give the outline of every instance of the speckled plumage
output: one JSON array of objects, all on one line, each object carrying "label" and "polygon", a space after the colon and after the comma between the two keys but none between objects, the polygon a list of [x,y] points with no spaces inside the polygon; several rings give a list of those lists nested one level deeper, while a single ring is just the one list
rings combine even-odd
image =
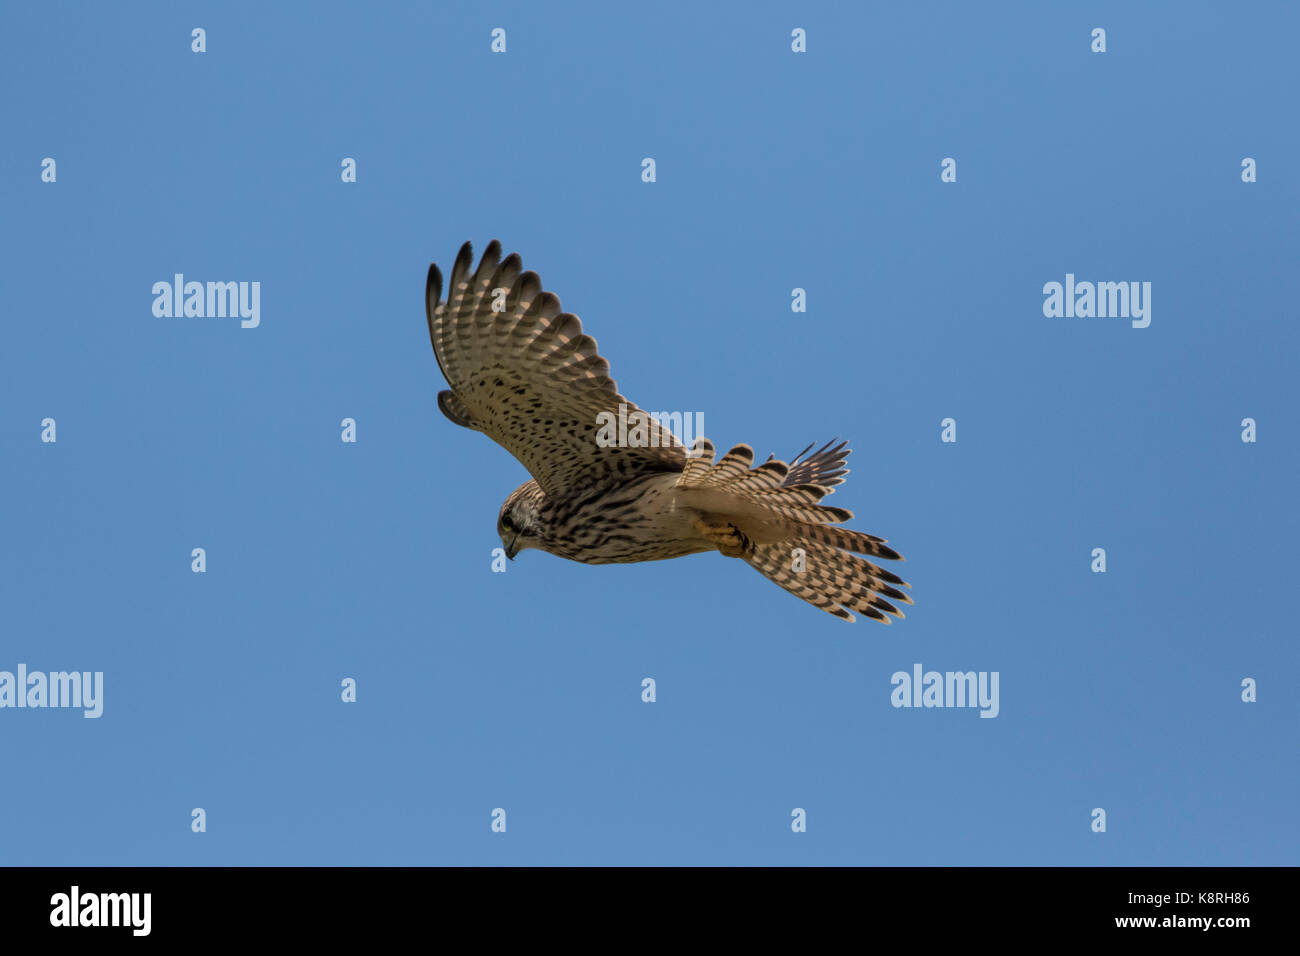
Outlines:
[{"label": "speckled plumage", "polygon": [[500,243],[492,241],[472,274],[472,246],[465,242],[452,266],[447,299],[442,301],[442,273],[431,264],[426,289],[426,310],[431,344],[450,389],[439,392],[438,406],[454,423],[483,432],[512,453],[534,477],[509,495],[498,516],[498,530],[509,557],[526,548],[537,548],[568,559],[593,564],[660,560],[711,550],[742,559],[794,595],[841,618],[853,621],[852,609],[886,623],[901,612],[885,598],[911,604],[899,577],[856,555],[900,559],[880,538],[840,527],[853,513],[818,503],[846,476],[847,443],[829,443],[807,458],[811,445],[789,464],[773,458],[754,469],[751,447],[739,444],[716,462],[713,445],[701,437],[689,452],[672,433],[650,420],[647,447],[602,447],[597,440],[601,412],[630,415],[640,410],[620,395],[594,339],[584,333],[578,317],[562,311],[558,300],[514,253],[502,259]]}]

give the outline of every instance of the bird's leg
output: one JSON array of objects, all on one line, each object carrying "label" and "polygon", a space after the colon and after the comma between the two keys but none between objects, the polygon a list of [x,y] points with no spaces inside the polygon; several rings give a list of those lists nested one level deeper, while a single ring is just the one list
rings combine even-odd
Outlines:
[{"label": "bird's leg", "polygon": [[695,527],[702,537],[716,547],[724,556],[738,558],[742,557],[752,549],[752,542],[735,524],[724,521],[711,521],[701,518],[694,522]]}]

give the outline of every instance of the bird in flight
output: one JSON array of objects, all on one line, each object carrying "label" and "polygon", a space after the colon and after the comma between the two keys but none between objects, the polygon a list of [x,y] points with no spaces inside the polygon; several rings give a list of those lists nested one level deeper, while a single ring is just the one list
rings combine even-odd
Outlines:
[{"label": "bird in flight", "polygon": [[[439,392],[437,405],[452,422],[488,435],[521,462],[533,477],[510,494],[499,511],[497,530],[508,558],[529,547],[588,564],[652,561],[715,550],[743,561],[795,596],[842,619],[854,621],[853,611],[885,623],[903,615],[891,601],[912,604],[901,578],[864,557],[902,560],[883,538],[840,527],[853,513],[818,503],[846,476],[847,443],[829,443],[810,455],[811,445],[788,463],[771,457],[755,468],[752,447],[740,443],[715,462],[715,450],[707,438],[699,437],[689,451],[673,434],[620,395],[596,343],[532,271],[524,271],[518,254],[501,257],[501,245],[493,240],[474,270],[471,243],[463,244],[452,267],[447,299],[442,301],[443,277],[436,263],[429,267],[426,288],[427,323],[434,354],[451,389]],[[614,443],[598,440],[603,424],[620,413],[646,421],[645,441]]]}]

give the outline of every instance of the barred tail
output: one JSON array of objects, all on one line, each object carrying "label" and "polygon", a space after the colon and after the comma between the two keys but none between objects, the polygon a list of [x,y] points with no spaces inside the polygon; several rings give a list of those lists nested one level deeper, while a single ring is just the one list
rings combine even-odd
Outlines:
[{"label": "barred tail", "polygon": [[905,614],[886,598],[910,605],[913,600],[896,586],[909,587],[900,577],[866,560],[837,549],[825,547],[812,538],[793,538],[780,544],[756,544],[744,557],[745,561],[776,584],[803,600],[844,620],[856,620],[850,611],[857,611],[870,618],[888,624],[892,615],[902,618]]},{"label": "barred tail", "polygon": [[910,606],[912,599],[901,589],[911,587],[899,577],[859,555],[890,560],[902,560],[883,538],[839,526],[853,516],[849,510],[819,504],[845,476],[846,443],[828,443],[807,459],[802,451],[791,466],[773,458],[753,469],[753,452],[748,445],[737,445],[714,465],[712,444],[701,441],[680,482],[691,494],[690,500],[706,514],[708,530],[725,555],[738,556],[775,583],[801,599],[840,618],[853,622],[852,610],[884,623],[905,615],[887,598]]}]

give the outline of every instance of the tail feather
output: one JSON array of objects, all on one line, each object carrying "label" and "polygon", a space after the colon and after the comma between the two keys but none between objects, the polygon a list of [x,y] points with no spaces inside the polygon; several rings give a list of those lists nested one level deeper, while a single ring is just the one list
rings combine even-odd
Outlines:
[{"label": "tail feather", "polygon": [[[903,618],[903,612],[879,593],[882,584],[867,570],[871,564],[862,559],[840,552],[838,558],[828,558],[825,553],[806,548],[801,556],[795,553],[801,542],[795,541],[789,543],[755,545],[743,559],[774,583],[803,600],[844,620],[855,621],[852,610],[884,623],[892,623],[891,615]],[[910,603],[905,595],[894,599]],[[891,587],[891,597],[901,593]]]},{"label": "tail feather", "polygon": [[742,489],[735,489],[736,493],[741,497],[763,507],[773,515],[797,522],[813,524],[837,523],[850,520],[854,514],[846,509],[824,506],[816,504],[816,498],[810,498],[794,489],[781,488],[774,491],[748,492]]},{"label": "tail feather", "polygon": [[679,481],[686,500],[709,516],[710,523],[733,529],[722,536],[727,545],[719,550],[740,557],[769,579],[801,599],[840,618],[854,621],[853,611],[885,623],[904,615],[892,601],[910,605],[914,602],[901,588],[911,587],[897,575],[858,555],[890,560],[902,560],[883,538],[839,526],[854,516],[850,510],[819,504],[845,478],[848,443],[831,441],[805,459],[812,445],[802,451],[791,464],[772,458],[753,469],[753,451],[748,445],[736,445],[714,465],[714,446],[702,439]]},{"label": "tail feather", "polygon": [[903,560],[899,553],[886,545],[885,540],[872,535],[846,528],[804,524],[797,529],[805,537],[823,545],[852,552],[890,560]]},{"label": "tail feather", "polygon": [[879,594],[910,605],[914,602],[909,595],[894,586],[911,587],[907,583],[894,574],[865,559],[831,548],[827,548],[811,541],[803,541],[788,547],[792,553],[795,546],[802,548],[806,556],[814,557],[819,567],[839,585],[862,585]]},{"label": "tail feather", "polygon": [[759,545],[744,559],[753,567],[781,587],[802,600],[838,617],[851,622],[855,620],[852,614],[822,588],[818,587],[816,581],[792,570],[790,566],[791,556],[784,547],[773,545]]}]

